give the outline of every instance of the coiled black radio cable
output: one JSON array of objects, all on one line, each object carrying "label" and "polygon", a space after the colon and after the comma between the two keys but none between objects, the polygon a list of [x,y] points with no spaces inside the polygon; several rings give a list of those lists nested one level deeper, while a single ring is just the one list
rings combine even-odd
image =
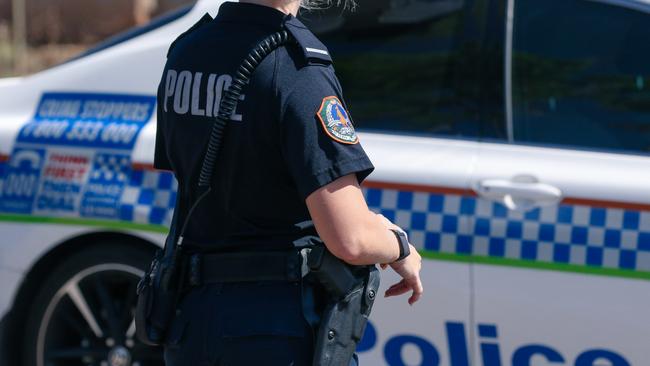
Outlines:
[{"label": "coiled black radio cable", "polygon": [[239,67],[228,90],[225,92],[221,100],[218,114],[212,127],[207,149],[203,160],[198,183],[199,191],[203,191],[191,207],[184,221],[177,243],[181,247],[186,228],[193,213],[198,204],[211,192],[212,177],[222,144],[225,132],[232,115],[236,108],[243,92],[243,88],[249,83],[253,73],[263,60],[271,53],[278,48],[288,43],[293,39],[287,31],[285,30],[273,34],[262,40],[248,55]]},{"label": "coiled black radio cable", "polygon": [[287,43],[289,39],[289,35],[287,31],[283,31],[273,34],[262,41],[253,49],[240,66],[231,85],[225,93],[221,101],[219,112],[212,129],[208,146],[203,162],[199,179],[199,187],[206,187],[210,185],[213,173],[226,128],[232,114],[235,110],[245,85],[249,83],[254,70],[259,66],[263,59],[276,49]]}]

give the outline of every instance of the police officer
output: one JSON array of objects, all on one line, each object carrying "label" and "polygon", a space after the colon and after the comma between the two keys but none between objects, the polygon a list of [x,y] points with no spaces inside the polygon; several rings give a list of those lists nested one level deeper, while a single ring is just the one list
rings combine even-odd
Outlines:
[{"label": "police officer", "polygon": [[[173,171],[179,183],[179,223],[187,217],[190,204],[197,199],[196,185],[212,124],[219,110],[221,97],[232,82],[236,69],[260,40],[275,32],[287,29],[295,41],[277,49],[264,59],[254,73],[231,117],[215,170],[212,192],[205,203],[198,206],[187,226],[184,248],[187,252],[204,254],[202,272],[206,280],[185,293],[167,336],[164,359],[168,365],[312,365],[314,323],[318,318],[317,294],[295,281],[247,278],[248,274],[272,269],[273,256],[260,257],[259,253],[280,252],[291,249],[295,240],[310,234],[319,235],[331,253],[346,262],[355,265],[381,264],[392,267],[403,279],[385,292],[388,297],[411,292],[408,302],[413,305],[423,292],[419,276],[421,259],[415,249],[400,243],[396,234],[400,229],[385,218],[369,211],[359,185],[375,169],[362,148],[346,106],[329,51],[295,16],[301,6],[314,6],[314,0],[244,0],[223,3],[214,21],[207,16],[172,43],[158,92],[158,124],[154,166],[159,169]],[[241,260],[228,263],[221,259],[224,253],[240,255]],[[313,225],[298,224],[313,220]]]}]

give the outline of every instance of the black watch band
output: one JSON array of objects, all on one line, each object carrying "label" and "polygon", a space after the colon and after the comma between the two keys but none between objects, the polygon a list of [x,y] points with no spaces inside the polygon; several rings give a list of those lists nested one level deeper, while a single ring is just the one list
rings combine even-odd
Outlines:
[{"label": "black watch band", "polygon": [[396,230],[394,229],[390,229],[395,235],[397,238],[400,250],[398,259],[395,262],[402,260],[410,255],[410,247],[407,236],[403,231]]}]

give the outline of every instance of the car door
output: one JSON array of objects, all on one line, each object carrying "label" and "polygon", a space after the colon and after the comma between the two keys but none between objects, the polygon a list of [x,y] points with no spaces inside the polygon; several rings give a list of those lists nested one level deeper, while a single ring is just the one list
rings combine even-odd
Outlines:
[{"label": "car door", "polygon": [[[472,340],[470,301],[470,265],[466,257],[471,231],[470,205],[474,195],[469,184],[480,139],[489,133],[494,136],[504,135],[506,130],[498,130],[502,109],[489,109],[494,103],[490,98],[501,100],[503,94],[490,93],[495,83],[503,83],[490,68],[500,68],[500,53],[487,52],[485,45],[499,36],[490,31],[500,23],[493,19],[499,14],[498,8],[488,6],[490,1],[359,1],[357,10],[342,17],[340,8],[304,15],[304,20],[329,47],[354,124],[361,132],[361,142],[377,169],[363,186],[370,209],[386,216],[408,231],[411,241],[424,256],[422,275],[426,294],[414,307],[408,307],[405,297],[377,301],[365,336],[358,349],[363,365],[400,365],[409,364],[469,366]],[[399,280],[390,270],[382,274],[382,291]]]},{"label": "car door", "polygon": [[650,6],[635,1],[535,0],[512,0],[508,2],[510,32],[506,35],[505,86],[508,139],[500,143],[483,143],[480,149],[472,182],[478,197],[473,215],[473,253],[477,258],[473,274],[473,303],[478,335],[475,351],[478,365],[606,365],[623,366],[647,364],[650,357],[647,347],[650,337],[650,197],[650,94],[646,84],[650,71]]}]

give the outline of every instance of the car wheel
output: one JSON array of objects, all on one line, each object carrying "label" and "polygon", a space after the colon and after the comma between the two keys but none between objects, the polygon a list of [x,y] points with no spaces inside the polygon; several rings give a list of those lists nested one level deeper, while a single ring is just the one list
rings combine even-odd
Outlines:
[{"label": "car wheel", "polygon": [[24,365],[47,366],[87,365],[100,366],[140,366],[163,365],[162,350],[142,344],[135,336],[134,312],[136,301],[136,289],[139,279],[152,257],[152,253],[133,246],[116,243],[101,243],[74,254],[52,270],[30,306],[26,327],[23,355]]}]

